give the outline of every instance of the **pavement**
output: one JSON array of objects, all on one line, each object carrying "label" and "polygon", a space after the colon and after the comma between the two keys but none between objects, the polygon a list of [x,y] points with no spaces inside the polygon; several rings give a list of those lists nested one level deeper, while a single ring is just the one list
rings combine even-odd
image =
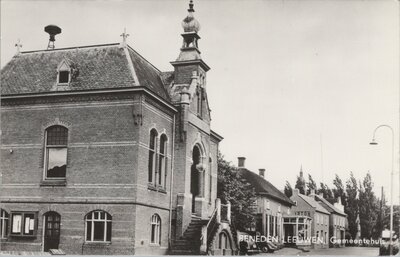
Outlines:
[{"label": "pavement", "polygon": [[379,256],[379,248],[375,247],[345,247],[343,248],[339,248],[317,249],[312,249],[308,252],[304,252],[301,250],[293,248],[283,248],[272,253],[261,253],[256,255],[275,256],[313,256],[318,255],[320,256],[339,255],[374,256]]}]

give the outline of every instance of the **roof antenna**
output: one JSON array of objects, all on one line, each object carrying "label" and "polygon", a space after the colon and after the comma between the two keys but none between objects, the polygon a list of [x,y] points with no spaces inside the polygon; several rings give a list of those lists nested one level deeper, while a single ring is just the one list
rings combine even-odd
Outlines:
[{"label": "roof antenna", "polygon": [[54,43],[55,39],[55,35],[60,34],[62,30],[61,29],[61,28],[55,25],[49,25],[44,28],[44,31],[48,33],[50,36],[47,48],[47,50],[53,50],[55,47]]},{"label": "roof antenna", "polygon": [[20,54],[22,46],[21,41],[20,43],[20,39],[18,39],[16,45],[15,43],[15,47],[17,47],[17,54],[16,52],[17,55]]}]

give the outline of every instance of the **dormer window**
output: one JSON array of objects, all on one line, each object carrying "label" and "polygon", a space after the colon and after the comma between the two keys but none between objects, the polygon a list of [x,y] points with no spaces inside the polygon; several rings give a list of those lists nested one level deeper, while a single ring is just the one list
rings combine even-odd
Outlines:
[{"label": "dormer window", "polygon": [[61,84],[69,83],[70,76],[70,72],[68,71],[59,71],[58,79],[58,83]]},{"label": "dormer window", "polygon": [[68,85],[71,81],[73,68],[74,66],[70,60],[65,59],[64,58],[58,66],[57,71],[58,72],[57,79],[57,84],[61,86],[63,86]]}]

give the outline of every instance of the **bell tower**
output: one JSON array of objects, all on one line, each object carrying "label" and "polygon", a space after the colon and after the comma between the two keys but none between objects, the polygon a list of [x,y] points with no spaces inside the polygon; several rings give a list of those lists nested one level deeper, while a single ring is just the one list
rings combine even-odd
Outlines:
[{"label": "bell tower", "polygon": [[194,17],[194,5],[192,0],[191,0],[189,4],[188,15],[184,18],[182,22],[182,26],[184,31],[181,35],[183,39],[183,43],[178,57],[175,61],[170,63],[174,66],[174,71],[175,83],[180,84],[189,84],[194,73],[201,78],[205,78],[205,74],[210,68],[202,59],[198,44],[200,37],[198,33],[200,29],[200,24]]}]

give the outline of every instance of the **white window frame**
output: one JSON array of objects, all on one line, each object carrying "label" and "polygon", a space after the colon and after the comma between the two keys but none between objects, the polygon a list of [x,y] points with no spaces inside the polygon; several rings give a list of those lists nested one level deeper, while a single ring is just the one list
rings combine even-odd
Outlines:
[{"label": "white window frame", "polygon": [[[64,180],[66,179],[66,175],[65,173],[65,177],[48,177],[47,175],[48,169],[49,153],[48,149],[53,148],[65,148],[67,153],[66,158],[66,164],[67,166],[68,156],[68,144],[69,134],[69,130],[67,127],[60,125],[54,125],[47,127],[45,130],[45,141],[44,148],[43,169],[44,167],[43,174],[43,180]],[[52,145],[48,146],[47,144],[48,138],[48,130],[52,128],[53,127],[58,127],[56,126],[65,128],[67,131],[67,141],[66,145]]]},{"label": "white window frame", "polygon": [[[96,243],[110,243],[112,239],[112,233],[111,234],[110,236],[110,240],[107,240],[107,224],[111,222],[111,231],[112,232],[112,216],[107,212],[102,210],[96,210],[89,213],[85,216],[85,242]],[[98,240],[94,240],[94,223],[96,222],[103,222],[104,224],[104,236],[103,241]],[[88,227],[87,223],[90,222],[91,224],[91,232],[87,231]],[[101,218],[101,213],[104,213],[105,218]],[[87,236],[89,232],[90,234],[90,240],[87,239]],[[95,218],[94,214],[97,213],[98,217],[99,218]],[[110,219],[107,219],[109,215]]]},{"label": "white window frame", "polygon": [[[159,215],[158,214],[154,214],[151,216],[150,225],[150,244],[153,245],[161,245],[161,219]],[[154,241],[152,241],[152,238],[154,238]],[[153,230],[155,234],[153,235]],[[154,226],[154,231],[153,229]]]}]

